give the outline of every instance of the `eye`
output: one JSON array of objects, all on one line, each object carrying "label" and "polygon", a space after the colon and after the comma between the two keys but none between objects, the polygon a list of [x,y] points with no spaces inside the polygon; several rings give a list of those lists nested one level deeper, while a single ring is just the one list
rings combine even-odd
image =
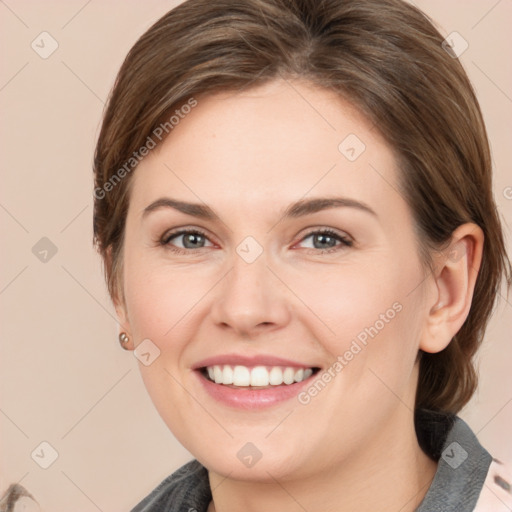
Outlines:
[{"label": "eye", "polygon": [[[182,229],[169,233],[165,233],[159,241],[161,245],[178,254],[190,254],[191,251],[198,250],[208,246],[204,244],[209,240],[206,234],[198,229]],[[311,232],[302,238],[301,242],[311,238],[313,242],[312,252],[321,254],[335,252],[344,248],[353,246],[353,241],[347,236],[330,229],[323,229]],[[182,238],[182,242],[183,248],[177,247],[173,241]],[[210,241],[210,246],[214,245]]]},{"label": "eye", "polygon": [[319,230],[313,231],[306,235],[302,240],[303,241],[312,238],[313,248],[321,253],[338,251],[344,248],[353,246],[353,241],[345,235],[336,232],[330,229]]},{"label": "eye", "polygon": [[[205,247],[203,244],[208,239],[205,233],[197,229],[181,229],[181,230],[169,233],[165,233],[161,239],[160,244],[167,247],[171,251],[182,254],[188,253],[191,251]],[[178,239],[182,237],[183,248],[177,247],[170,241]]]}]

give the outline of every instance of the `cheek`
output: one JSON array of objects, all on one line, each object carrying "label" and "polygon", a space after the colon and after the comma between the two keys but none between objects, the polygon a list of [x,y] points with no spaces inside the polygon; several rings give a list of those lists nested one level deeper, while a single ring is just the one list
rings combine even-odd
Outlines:
[{"label": "cheek", "polygon": [[[359,387],[364,383],[369,385],[375,380],[368,372],[369,368],[386,381],[399,388],[406,385],[418,349],[423,310],[418,285],[421,281],[421,270],[416,260],[405,258],[401,261],[383,256],[373,259],[373,265],[340,266],[338,270],[330,268],[314,275],[303,276],[294,290],[302,297],[313,312],[319,328],[314,332],[332,358],[336,358],[343,367],[347,380],[343,379],[349,387]],[[334,370],[341,370],[340,364]]]},{"label": "cheek", "polygon": [[198,329],[194,317],[199,310],[198,303],[208,290],[207,281],[203,278],[192,277],[192,272],[182,272],[175,268],[169,268],[143,257],[137,258],[133,252],[132,257],[127,259],[125,285],[126,299],[132,334],[137,344],[148,338],[158,347],[159,355],[150,365],[146,366],[141,362],[138,366],[145,386],[159,414],[176,436],[186,446],[188,437],[186,416],[193,413],[198,414],[197,405],[180,384],[186,378],[187,372],[184,362],[184,355],[190,340],[194,340],[194,329]]},{"label": "cheek", "polygon": [[[382,321],[386,326],[398,316],[396,312],[405,301],[409,289],[407,282],[413,280],[412,275],[416,274],[414,269],[399,269],[395,264],[381,260],[379,264],[370,266],[360,265],[341,265],[337,268],[330,266],[315,272],[297,274],[293,279],[294,291],[312,311],[320,323],[324,324],[332,339],[344,340],[351,339],[375,324],[380,332],[383,328]],[[407,278],[407,273],[411,273],[411,278]]]},{"label": "cheek", "polygon": [[160,259],[148,256],[135,250],[131,254],[127,254],[125,269],[125,290],[128,313],[131,328],[136,339],[150,338],[159,346],[160,350],[165,350],[164,341],[168,339],[174,340],[171,346],[174,350],[179,347],[180,336],[175,335],[187,324],[189,315],[193,315],[194,309],[208,290],[208,278],[203,273],[199,274],[198,269],[190,270],[168,265]]}]

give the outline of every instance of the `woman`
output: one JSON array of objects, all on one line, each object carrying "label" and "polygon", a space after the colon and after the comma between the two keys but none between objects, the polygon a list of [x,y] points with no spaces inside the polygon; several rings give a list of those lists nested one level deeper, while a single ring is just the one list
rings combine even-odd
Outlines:
[{"label": "woman", "polygon": [[491,161],[485,128],[475,94],[454,52],[420,10],[400,0],[249,0],[242,2],[188,0],[165,15],[132,47],[118,75],[105,114],[95,154],[94,232],[121,327],[121,346],[136,353],[145,385],[164,423],[196,458],[165,480],[132,511],[336,510],[467,511],[495,510],[496,502],[511,507],[510,472],[483,448],[467,424],[456,415],[476,390],[477,378],[472,359],[481,342],[503,277],[510,285],[510,267],[492,194]]}]

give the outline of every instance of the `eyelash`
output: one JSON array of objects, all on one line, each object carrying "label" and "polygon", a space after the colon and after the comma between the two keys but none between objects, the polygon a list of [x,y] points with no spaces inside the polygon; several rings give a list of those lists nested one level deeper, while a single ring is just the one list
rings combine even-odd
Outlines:
[{"label": "eyelash", "polygon": [[[208,239],[208,236],[202,230],[193,228],[195,229],[183,229],[173,232],[164,234],[159,242],[160,245],[177,254],[184,255],[204,248],[190,249],[183,249],[170,244],[171,240],[182,235],[191,234],[196,234]],[[312,231],[306,234],[300,241],[301,242],[313,235],[319,234],[328,236],[336,239],[342,243],[334,247],[326,249],[308,249],[316,254],[323,254],[336,252],[345,247],[353,247],[353,241],[330,229],[319,229],[321,230]]]}]

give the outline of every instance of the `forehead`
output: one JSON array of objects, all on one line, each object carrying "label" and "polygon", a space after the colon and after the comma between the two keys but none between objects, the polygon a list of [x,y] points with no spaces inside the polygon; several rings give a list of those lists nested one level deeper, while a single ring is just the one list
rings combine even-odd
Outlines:
[{"label": "forehead", "polygon": [[292,202],[309,195],[342,194],[377,205],[398,199],[396,163],[392,152],[375,127],[350,104],[331,91],[324,90],[305,82],[280,80],[240,93],[227,92],[196,97],[197,105],[174,125],[169,136],[140,163],[135,172],[131,199],[139,207],[165,193],[195,202],[199,199],[213,205],[221,200],[239,208],[263,208]]}]

